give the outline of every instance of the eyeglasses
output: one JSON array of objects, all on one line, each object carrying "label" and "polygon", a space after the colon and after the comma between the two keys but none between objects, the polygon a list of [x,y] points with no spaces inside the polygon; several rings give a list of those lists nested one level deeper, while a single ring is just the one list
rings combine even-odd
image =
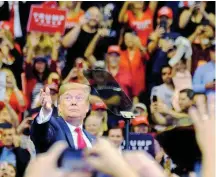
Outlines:
[{"label": "eyeglasses", "polygon": [[73,100],[73,99],[77,102],[82,102],[83,101],[85,97],[81,95],[73,96],[69,95],[65,95],[64,97],[63,95],[63,99],[66,101],[68,101],[68,102]]}]

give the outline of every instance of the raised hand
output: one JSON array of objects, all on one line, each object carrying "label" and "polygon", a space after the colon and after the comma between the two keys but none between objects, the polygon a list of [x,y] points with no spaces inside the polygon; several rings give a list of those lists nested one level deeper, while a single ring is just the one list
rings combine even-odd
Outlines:
[{"label": "raised hand", "polygon": [[50,93],[50,90],[47,86],[44,91],[44,89],[41,89],[40,94],[40,104],[41,104],[44,116],[48,114],[52,111],[52,101]]},{"label": "raised hand", "polygon": [[36,33],[37,32],[32,32],[29,36],[30,45],[33,47],[37,46],[39,44],[40,38],[40,34]]}]

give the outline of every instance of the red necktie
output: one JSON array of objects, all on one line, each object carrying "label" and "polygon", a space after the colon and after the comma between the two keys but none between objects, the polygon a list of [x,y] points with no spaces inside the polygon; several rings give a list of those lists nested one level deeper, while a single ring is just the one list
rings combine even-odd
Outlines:
[{"label": "red necktie", "polygon": [[83,137],[81,128],[77,127],[75,130],[75,131],[77,134],[77,141],[78,149],[83,149],[87,147],[87,146]]}]

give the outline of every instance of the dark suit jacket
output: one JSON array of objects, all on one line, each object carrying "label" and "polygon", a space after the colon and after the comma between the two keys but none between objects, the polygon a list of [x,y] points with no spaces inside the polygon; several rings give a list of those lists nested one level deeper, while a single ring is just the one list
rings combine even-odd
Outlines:
[{"label": "dark suit jacket", "polygon": [[[49,148],[51,146],[56,142],[60,140],[65,140],[71,148],[75,148],[73,138],[69,128],[65,121],[60,117],[54,117],[52,116],[48,122],[42,124],[38,124],[36,120],[37,118],[33,121],[30,132],[31,139],[35,146],[37,154],[38,153],[46,152]],[[94,137],[86,131],[84,129],[83,131],[91,143],[94,139]]]},{"label": "dark suit jacket", "polygon": [[[30,153],[25,149],[18,147],[19,148],[14,148],[13,151],[16,157],[16,177],[23,177],[24,175],[25,170],[30,160]],[[3,147],[1,147],[0,150],[0,156],[2,153]]]}]

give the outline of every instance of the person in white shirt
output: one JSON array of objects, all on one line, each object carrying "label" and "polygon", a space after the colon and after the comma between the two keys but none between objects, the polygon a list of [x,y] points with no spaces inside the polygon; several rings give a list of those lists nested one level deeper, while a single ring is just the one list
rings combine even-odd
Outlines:
[{"label": "person in white shirt", "polygon": [[52,117],[52,102],[49,88],[44,89],[46,90],[41,90],[40,95],[40,103],[42,107],[39,114],[33,122],[31,129],[31,138],[36,148],[36,152],[39,153],[47,151],[51,145],[57,141],[62,140],[66,141],[71,148],[80,149],[91,147],[91,144],[94,139],[94,137],[85,131],[82,126],[84,118],[85,118],[90,106],[89,101],[90,91],[90,87],[87,85],[76,83],[66,83],[61,86],[59,90],[58,107],[59,117]]}]

